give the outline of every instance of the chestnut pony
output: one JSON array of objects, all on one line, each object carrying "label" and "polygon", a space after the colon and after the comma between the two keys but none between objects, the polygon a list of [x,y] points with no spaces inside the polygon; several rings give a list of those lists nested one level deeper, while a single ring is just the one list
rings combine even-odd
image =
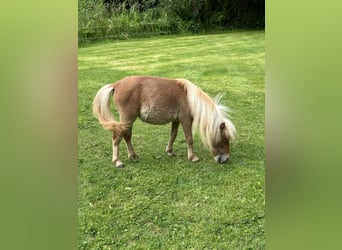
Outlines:
[{"label": "chestnut pony", "polygon": [[[102,87],[97,93],[93,102],[93,113],[105,129],[113,133],[112,139],[113,155],[112,162],[118,167],[125,166],[119,157],[119,145],[123,137],[127,145],[128,153],[129,158],[139,158],[133,149],[131,141],[133,124],[137,117],[146,123],[155,124],[160,124],[172,123],[169,142],[165,150],[170,157],[174,155],[173,148],[173,144],[177,135],[179,124],[181,124],[184,132],[187,145],[187,155],[188,159],[195,162],[200,159],[193,153],[193,147],[192,124],[198,127],[203,144],[208,147],[215,159],[219,163],[223,163],[228,160],[230,152],[229,142],[235,140],[236,132],[235,126],[227,117],[228,108],[218,103],[222,97],[217,97],[214,101],[205,93],[188,80],[182,79],[170,79],[148,76],[129,76],[113,84],[108,84]],[[120,117],[120,122],[116,122],[110,109],[110,99],[112,95]]]}]

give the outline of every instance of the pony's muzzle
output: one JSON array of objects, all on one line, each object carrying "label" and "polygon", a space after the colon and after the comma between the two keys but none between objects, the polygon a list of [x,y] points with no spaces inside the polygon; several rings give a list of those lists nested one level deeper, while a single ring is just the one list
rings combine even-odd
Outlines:
[{"label": "pony's muzzle", "polygon": [[223,155],[216,155],[215,157],[215,161],[221,164],[225,163],[227,162],[229,158],[229,154],[225,154]]}]

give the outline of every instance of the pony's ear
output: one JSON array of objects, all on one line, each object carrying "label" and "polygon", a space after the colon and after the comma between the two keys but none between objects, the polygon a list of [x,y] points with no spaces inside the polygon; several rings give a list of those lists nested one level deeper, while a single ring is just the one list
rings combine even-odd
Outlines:
[{"label": "pony's ear", "polygon": [[225,126],[225,122],[222,122],[220,125],[220,130],[223,130],[224,129],[226,125]]}]

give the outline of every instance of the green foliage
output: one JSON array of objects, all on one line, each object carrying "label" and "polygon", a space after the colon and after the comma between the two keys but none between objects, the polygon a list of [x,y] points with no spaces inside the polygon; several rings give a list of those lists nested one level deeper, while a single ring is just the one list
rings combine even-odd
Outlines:
[{"label": "green foliage", "polygon": [[263,28],[264,24],[265,2],[256,0],[232,0],[228,1],[222,0],[174,0],[172,1],[166,1],[168,6],[172,11],[174,13],[182,19],[180,20],[190,21],[198,25],[198,29],[204,29],[208,31],[212,29],[223,28]]},{"label": "green foliage", "polygon": [[[79,197],[78,206],[79,226],[78,239],[79,249],[265,249],[264,136],[264,72],[265,60],[263,32],[236,32],[213,35],[189,36],[176,35],[125,41],[105,42],[89,46],[85,46],[79,49],[79,97],[78,137],[79,157]],[[232,119],[239,133],[238,142],[232,147],[231,158],[228,164],[220,165],[216,163],[208,150],[201,144],[199,136],[195,133],[194,150],[201,159],[198,163],[189,162],[186,158],[186,147],[181,127],[175,143],[175,157],[168,157],[164,151],[167,143],[170,126],[155,126],[136,121],[133,131],[133,145],[140,158],[137,162],[127,159],[124,141],[120,148],[121,156],[126,165],[125,169],[117,169],[111,165],[111,135],[104,131],[93,116],[91,106],[93,98],[99,88],[107,83],[116,81],[126,76],[139,74],[176,78],[186,78],[195,83],[212,97],[220,93],[224,94],[223,103],[232,109]]]},{"label": "green foliage", "polygon": [[79,12],[78,16],[79,30],[79,43],[110,38],[123,38],[149,36],[160,34],[172,34],[192,32],[198,32],[236,28],[264,28],[264,1],[244,0],[245,1],[235,0],[230,1],[214,0],[175,0],[171,1],[167,0],[162,0],[158,1],[152,0],[148,1],[128,0],[115,1],[91,0],[79,0]]},{"label": "green foliage", "polygon": [[131,5],[129,9],[126,8],[126,2],[115,5],[106,5],[100,0],[89,1],[83,0],[79,5],[79,43],[96,40],[100,40],[104,38],[121,38],[149,36],[159,34],[169,34],[182,32],[183,26],[179,24],[179,20],[170,15],[168,12],[161,8],[155,8],[147,9],[143,12],[140,11],[138,5],[136,4]]}]

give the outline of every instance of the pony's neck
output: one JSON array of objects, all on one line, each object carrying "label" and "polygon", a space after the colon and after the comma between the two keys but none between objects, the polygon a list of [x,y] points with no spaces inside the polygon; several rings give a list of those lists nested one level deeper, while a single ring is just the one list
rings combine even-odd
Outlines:
[{"label": "pony's neck", "polygon": [[211,148],[215,142],[219,140],[219,125],[223,122],[225,118],[224,113],[221,111],[224,110],[224,106],[220,105],[215,102],[204,92],[199,88],[187,80],[181,80],[181,83],[187,91],[187,97],[190,108],[192,113],[194,125],[198,127],[203,144]]}]

